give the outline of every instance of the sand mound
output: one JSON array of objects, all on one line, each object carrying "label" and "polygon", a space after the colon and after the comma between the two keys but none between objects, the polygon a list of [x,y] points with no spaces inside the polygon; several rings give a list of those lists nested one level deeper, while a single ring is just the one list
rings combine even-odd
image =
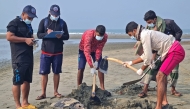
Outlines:
[{"label": "sand mound", "polygon": [[[86,83],[82,83],[78,88],[79,89],[73,89],[73,91],[66,97],[71,97],[76,99],[78,100],[83,104],[84,104],[85,107],[89,107],[90,105],[90,101],[89,97],[90,99],[92,92],[92,86],[87,86]],[[107,91],[102,90],[96,86],[96,96],[102,101],[102,105],[106,100],[107,102]]]},{"label": "sand mound", "polygon": [[126,86],[124,85],[119,88],[120,89],[115,89],[114,92],[120,95],[124,95],[135,96],[141,92],[142,90],[142,86],[137,84],[131,84],[133,85]]},{"label": "sand mound", "polygon": [[[113,92],[117,93],[115,94],[111,97],[107,97],[107,91],[104,91],[99,88],[96,85],[96,95],[101,101],[102,102],[101,105],[91,105],[90,103],[90,99],[89,99],[91,96],[92,86],[87,86],[86,83],[82,83],[78,88],[79,89],[73,89],[71,93],[66,97],[71,98],[73,98],[77,100],[84,105],[85,109],[154,109],[156,105],[156,103],[152,101],[145,99],[139,99],[137,96],[138,93],[142,90],[142,86],[136,84],[128,86],[122,86],[118,89],[115,89]],[[44,109],[57,109],[55,108],[50,108],[46,107],[48,103],[49,107],[51,105],[47,102],[43,103],[42,102],[41,105]],[[164,108],[162,109],[173,109],[173,107],[172,106],[168,106]],[[69,108],[62,108],[65,109],[71,109]],[[43,105],[45,106],[42,106]]]}]

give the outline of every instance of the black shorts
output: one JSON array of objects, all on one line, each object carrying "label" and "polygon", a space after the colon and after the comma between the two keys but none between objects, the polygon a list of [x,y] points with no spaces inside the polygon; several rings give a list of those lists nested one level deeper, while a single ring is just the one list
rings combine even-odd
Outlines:
[{"label": "black shorts", "polygon": [[33,63],[18,63],[16,64],[12,64],[13,72],[14,76],[13,74],[13,85],[19,85],[23,84],[24,80],[25,81],[29,83],[33,82],[32,81],[33,69]]}]

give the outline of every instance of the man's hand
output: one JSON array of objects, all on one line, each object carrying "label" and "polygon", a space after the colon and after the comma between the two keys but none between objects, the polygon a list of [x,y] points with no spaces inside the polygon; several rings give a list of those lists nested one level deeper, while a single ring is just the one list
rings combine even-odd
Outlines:
[{"label": "man's hand", "polygon": [[48,29],[47,32],[49,34],[54,31],[50,29]]},{"label": "man's hand", "polygon": [[153,69],[156,67],[155,62],[153,59],[150,65],[150,68]]},{"label": "man's hand", "polygon": [[98,67],[98,61],[95,61],[94,64],[94,68],[97,69]]},{"label": "man's hand", "polygon": [[25,41],[26,44],[30,46],[33,46],[34,42],[34,40],[33,42],[34,38],[26,38]]},{"label": "man's hand", "polygon": [[132,66],[131,65],[133,64],[132,61],[125,61],[127,62],[123,62],[123,66],[126,67],[128,65]]},{"label": "man's hand", "polygon": [[95,68],[91,68],[90,74],[91,73],[93,76],[96,72],[96,69]]},{"label": "man's hand", "polygon": [[59,40],[62,36],[62,34],[56,34],[56,36]]},{"label": "man's hand", "polygon": [[143,75],[143,71],[144,70],[140,69],[139,70],[138,69],[136,73],[141,76]]}]

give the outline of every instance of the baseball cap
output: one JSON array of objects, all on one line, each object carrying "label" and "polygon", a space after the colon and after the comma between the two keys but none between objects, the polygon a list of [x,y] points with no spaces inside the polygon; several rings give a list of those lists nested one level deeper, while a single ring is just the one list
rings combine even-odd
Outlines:
[{"label": "baseball cap", "polygon": [[57,5],[52,5],[50,8],[50,12],[52,15],[59,16],[60,14],[60,7]]},{"label": "baseball cap", "polygon": [[32,6],[30,5],[28,5],[24,7],[23,12],[28,14],[29,17],[34,18],[36,17],[37,19],[36,13],[36,9]]}]

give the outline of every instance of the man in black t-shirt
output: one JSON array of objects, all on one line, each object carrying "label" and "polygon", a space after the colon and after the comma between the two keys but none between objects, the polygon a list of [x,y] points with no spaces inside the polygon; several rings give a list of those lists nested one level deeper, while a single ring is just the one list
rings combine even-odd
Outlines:
[{"label": "man in black t-shirt", "polygon": [[[35,42],[33,36],[33,30],[31,24],[33,18],[37,17],[36,14],[36,9],[30,5],[27,5],[23,10],[22,14],[11,21],[9,23],[7,27],[7,35],[6,37],[9,42],[10,42],[11,52],[12,63],[13,73],[13,85],[12,89],[14,100],[16,104],[16,108],[19,109],[26,109],[24,108],[31,109],[36,109],[36,107],[28,103],[28,98],[30,87],[30,83],[32,82],[33,66],[33,45]],[[22,105],[20,102],[20,94],[22,90]]]}]

